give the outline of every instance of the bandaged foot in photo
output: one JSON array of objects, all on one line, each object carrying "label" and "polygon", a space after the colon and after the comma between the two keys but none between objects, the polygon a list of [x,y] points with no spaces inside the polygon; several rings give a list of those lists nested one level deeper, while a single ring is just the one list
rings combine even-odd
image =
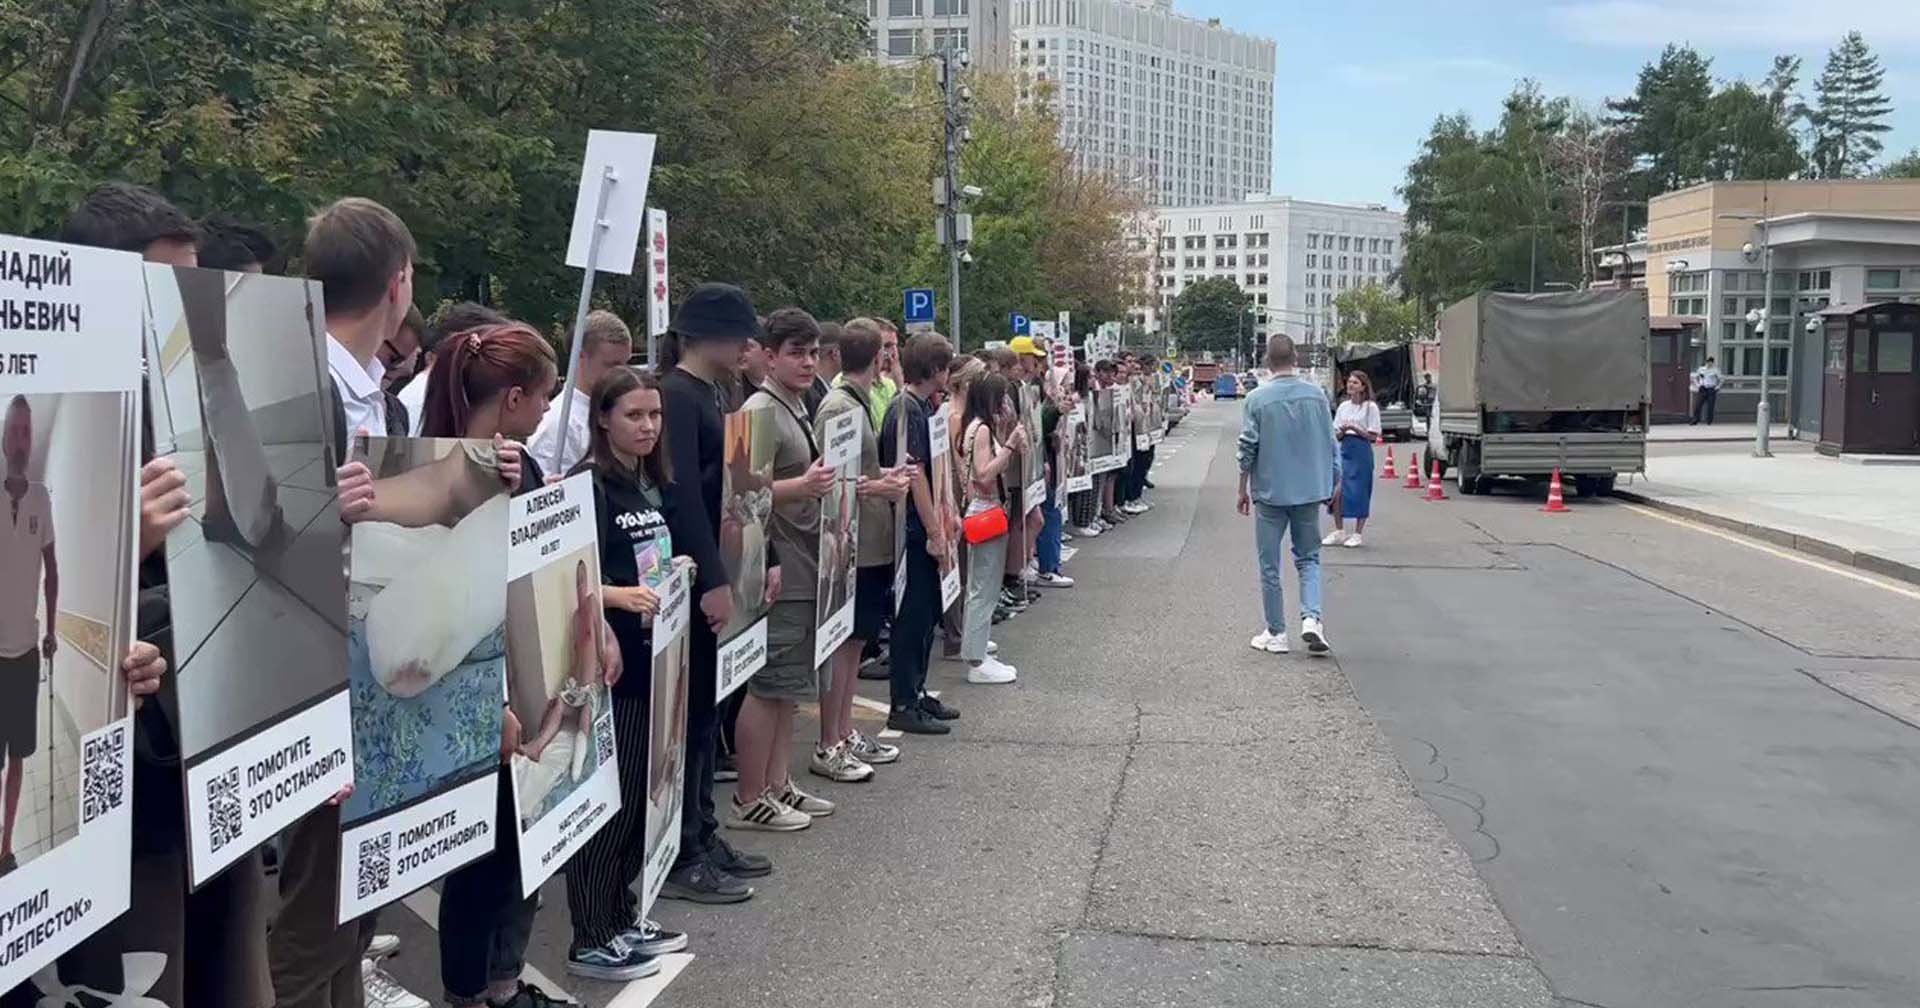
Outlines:
[{"label": "bandaged foot in photo", "polygon": [[506,582],[499,577],[499,541],[509,503],[506,497],[494,496],[467,514],[416,564],[401,573],[367,606],[366,629],[372,676],[389,694],[405,698],[419,695],[455,668],[482,640],[499,628],[506,601]]}]

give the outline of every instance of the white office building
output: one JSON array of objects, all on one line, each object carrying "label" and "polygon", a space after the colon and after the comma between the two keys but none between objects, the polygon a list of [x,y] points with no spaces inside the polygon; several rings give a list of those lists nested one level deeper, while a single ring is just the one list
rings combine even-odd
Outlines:
[{"label": "white office building", "polygon": [[1160,329],[1175,296],[1196,280],[1212,277],[1230,278],[1251,296],[1263,319],[1254,335],[1285,332],[1303,341],[1325,341],[1337,328],[1336,298],[1344,291],[1374,284],[1396,290],[1392,279],[1404,256],[1404,216],[1381,205],[1326,203],[1270,196],[1239,202],[1155,210],[1154,255],[1148,302],[1135,318],[1150,331]]},{"label": "white office building", "polygon": [[865,0],[869,26],[867,42],[870,54],[884,62],[899,64],[911,62],[943,50],[968,50],[975,68],[995,72],[1008,70],[1011,45],[1011,24],[1007,9],[1014,0]]},{"label": "white office building", "polygon": [[1031,102],[1050,95],[1061,118],[1062,141],[1084,167],[1138,183],[1153,206],[1188,206],[1224,202],[1271,189],[1275,42],[1226,28],[1216,19],[1203,21],[1173,13],[1171,0],[1005,0],[1011,8],[1014,68],[1022,74],[1022,98]]}]

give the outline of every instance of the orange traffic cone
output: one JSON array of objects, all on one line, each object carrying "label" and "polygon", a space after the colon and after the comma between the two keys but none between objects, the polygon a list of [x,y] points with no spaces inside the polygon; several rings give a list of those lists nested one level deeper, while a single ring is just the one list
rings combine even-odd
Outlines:
[{"label": "orange traffic cone", "polygon": [[1544,513],[1566,513],[1571,511],[1564,501],[1561,473],[1557,466],[1552,474],[1549,486],[1547,502],[1543,509]]},{"label": "orange traffic cone", "polygon": [[1385,481],[1390,481],[1399,479],[1396,469],[1392,444],[1387,444],[1385,460],[1380,478]]},{"label": "orange traffic cone", "polygon": [[1449,499],[1442,489],[1440,478],[1440,468],[1437,459],[1431,462],[1430,477],[1427,486],[1427,492],[1424,499],[1428,501],[1440,501]]},{"label": "orange traffic cone", "polygon": [[1405,489],[1417,490],[1422,488],[1420,454],[1416,451],[1413,455],[1405,481],[1401,486]]}]

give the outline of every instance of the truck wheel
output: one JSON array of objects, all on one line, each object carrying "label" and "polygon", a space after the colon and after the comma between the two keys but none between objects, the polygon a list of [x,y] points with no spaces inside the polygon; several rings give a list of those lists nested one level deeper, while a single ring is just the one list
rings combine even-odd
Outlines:
[{"label": "truck wheel", "polygon": [[1457,463],[1454,469],[1456,484],[1459,492],[1465,496],[1480,495],[1486,488],[1485,481],[1480,472],[1477,449],[1474,445],[1462,443],[1456,456]]},{"label": "truck wheel", "polygon": [[1604,476],[1575,476],[1575,485],[1580,497],[1589,497],[1608,496],[1613,493],[1616,481],[1616,476],[1611,474]]}]

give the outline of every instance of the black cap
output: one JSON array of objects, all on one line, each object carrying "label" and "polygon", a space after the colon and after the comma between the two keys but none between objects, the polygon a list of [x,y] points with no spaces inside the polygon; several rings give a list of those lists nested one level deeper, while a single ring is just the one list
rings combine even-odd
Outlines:
[{"label": "black cap", "polygon": [[742,340],[760,335],[761,327],[752,303],[744,291],[737,286],[720,283],[704,283],[695,287],[682,302],[673,317],[670,328],[690,343],[714,340]]}]

